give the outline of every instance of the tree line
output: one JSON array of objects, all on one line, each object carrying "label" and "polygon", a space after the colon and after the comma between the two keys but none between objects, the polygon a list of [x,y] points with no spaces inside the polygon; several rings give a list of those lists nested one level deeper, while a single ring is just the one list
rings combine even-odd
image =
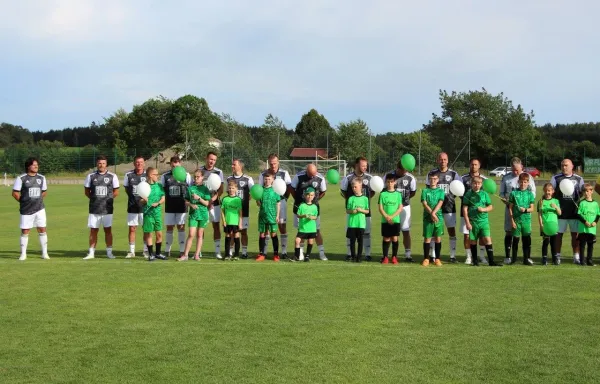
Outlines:
[{"label": "tree line", "polygon": [[88,126],[33,132],[21,126],[7,123],[0,123],[0,148],[4,148],[0,166],[8,167],[8,163],[16,161],[15,152],[32,153],[55,160],[51,168],[52,172],[70,171],[82,165],[69,160],[59,161],[60,155],[72,155],[74,146],[95,154],[97,150],[110,149],[115,161],[126,161],[138,153],[148,157],[167,148],[173,148],[189,157],[199,157],[210,148],[211,139],[219,139],[223,144],[221,151],[229,154],[233,145],[235,156],[245,160],[249,168],[254,168],[271,153],[279,153],[281,159],[287,159],[293,147],[309,147],[328,148],[330,157],[337,156],[350,162],[358,155],[364,155],[371,160],[372,167],[378,170],[389,170],[405,152],[420,156],[422,164],[431,165],[440,151],[448,152],[451,162],[456,161],[457,166],[466,166],[469,156],[480,158],[483,166],[488,168],[505,165],[512,156],[519,156],[529,165],[550,171],[556,170],[563,158],[570,157],[576,165],[583,165],[583,157],[600,158],[600,123],[550,124],[536,126],[533,111],[525,111],[521,105],[516,106],[502,93],[494,95],[483,89],[467,92],[439,92],[441,114],[433,113],[431,119],[413,132],[389,132],[372,135],[366,122],[360,119],[341,122],[334,126],[314,108],[304,114],[293,129],[288,127],[276,116],[268,114],[261,126],[250,126],[238,121],[230,114],[213,112],[204,98],[189,94],[173,100],[162,96],[149,99],[127,111],[121,108],[98,123],[93,122]]}]

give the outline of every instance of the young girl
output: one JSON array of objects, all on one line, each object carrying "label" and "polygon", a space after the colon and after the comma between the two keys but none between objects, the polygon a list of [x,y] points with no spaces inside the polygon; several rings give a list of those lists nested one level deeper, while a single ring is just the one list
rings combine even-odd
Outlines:
[{"label": "young girl", "polygon": [[431,240],[434,239],[434,249],[436,258],[434,262],[437,267],[442,265],[440,257],[441,251],[441,237],[444,233],[444,226],[443,217],[441,209],[445,198],[445,194],[443,189],[437,187],[439,179],[439,173],[429,174],[429,186],[421,191],[421,200],[423,207],[423,235],[424,241],[423,245],[424,255],[423,266],[428,266],[430,263],[429,256],[431,248]]},{"label": "young girl", "polygon": [[[369,202],[367,197],[362,194],[362,178],[358,177],[352,180],[352,188],[354,195],[347,200],[346,207],[346,212],[348,215],[348,222],[346,236],[350,241],[351,259],[355,262],[360,262],[362,257],[364,231],[366,227],[366,216],[369,212]],[[355,246],[358,241],[357,250]]]},{"label": "young girl", "polygon": [[234,238],[234,260],[237,260],[239,256],[240,244],[240,231],[242,227],[242,199],[237,194],[237,182],[231,179],[228,183],[228,195],[222,199],[221,208],[222,221],[224,224],[224,232],[226,236],[225,245],[225,256],[224,260],[231,260],[230,251],[231,243],[231,239]]},{"label": "young girl", "polygon": [[[156,168],[152,167],[148,167],[146,173],[151,190],[150,194],[146,199],[141,197],[140,201],[143,206],[143,231],[144,241],[147,246],[149,255],[148,261],[153,261],[156,259],[166,260],[165,256],[161,254],[162,236],[162,229],[163,225],[161,204],[165,202],[165,194],[161,184],[158,183],[158,172]],[[153,252],[153,242],[152,233],[155,233],[156,241],[156,253]]]},{"label": "young girl", "polygon": [[203,185],[203,172],[200,170],[195,170],[193,184],[188,188],[185,198],[185,204],[189,209],[188,221],[189,233],[186,242],[184,253],[181,257],[176,260],[181,261],[187,261],[189,252],[194,238],[197,238],[197,245],[194,259],[199,261],[201,257],[201,252],[203,241],[204,228],[207,226],[209,218],[207,206],[210,204],[211,197],[211,193],[206,186]]},{"label": "young girl", "polygon": [[318,216],[318,207],[313,202],[316,193],[314,188],[310,187],[304,191],[304,201],[298,208],[297,215],[299,222],[297,235],[295,239],[295,260],[299,260],[300,256],[301,244],[303,240],[307,240],[306,256],[304,258],[304,262],[309,262],[314,240],[317,234],[317,225],[316,221]]},{"label": "young girl", "polygon": [[553,197],[554,189],[551,183],[546,183],[543,188],[543,196],[538,202],[537,207],[538,217],[540,228],[542,238],[543,236],[542,255],[542,265],[547,265],[547,259],[548,245],[550,245],[550,250],[552,257],[552,262],[555,266],[560,264],[560,259],[556,252],[556,246],[557,232],[553,231],[549,233],[544,233],[544,225],[556,227],[558,230],[558,217],[561,213],[559,206],[559,201]]},{"label": "young girl", "polygon": [[578,238],[581,258],[585,253],[585,247],[587,243],[587,259],[585,264],[582,259],[580,263],[581,266],[594,266],[592,259],[593,253],[593,244],[595,243],[597,230],[596,228],[597,224],[600,219],[600,209],[598,203],[592,199],[594,190],[591,184],[587,183],[583,187],[584,193],[584,200],[579,201],[578,214],[580,223],[579,224]]},{"label": "young girl", "polygon": [[509,197],[509,215],[511,219],[512,227],[512,256],[510,264],[515,264],[517,259],[519,239],[523,237],[523,264],[529,266],[534,264],[531,258],[531,213],[534,209],[535,197],[533,193],[528,189],[529,181],[529,174],[525,173],[521,173],[518,179],[519,189],[512,191]]},{"label": "young girl", "polygon": [[281,197],[273,190],[272,186],[275,176],[273,172],[269,172],[263,176],[263,182],[264,186],[262,198],[256,202],[259,204],[259,249],[261,251],[255,261],[261,262],[265,260],[267,251],[265,250],[266,237],[270,235],[274,252],[273,262],[279,262],[279,240],[277,235],[278,225],[280,214],[280,205]]}]

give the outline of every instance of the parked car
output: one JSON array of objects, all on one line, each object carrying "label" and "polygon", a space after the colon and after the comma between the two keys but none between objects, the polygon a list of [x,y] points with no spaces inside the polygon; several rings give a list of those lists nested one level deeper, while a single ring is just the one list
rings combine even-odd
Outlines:
[{"label": "parked car", "polygon": [[509,167],[498,167],[493,170],[489,172],[490,176],[498,177],[502,177],[511,171],[511,168]]},{"label": "parked car", "polygon": [[524,170],[524,172],[529,174],[533,177],[539,177],[541,173],[537,168],[533,167],[526,167]]}]

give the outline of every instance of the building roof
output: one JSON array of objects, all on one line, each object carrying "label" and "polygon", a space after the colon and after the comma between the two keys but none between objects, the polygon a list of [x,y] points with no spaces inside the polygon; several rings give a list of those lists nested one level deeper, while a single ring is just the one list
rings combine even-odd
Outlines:
[{"label": "building roof", "polygon": [[327,149],[323,148],[294,148],[289,156],[292,158],[314,158],[317,156],[321,158],[327,158]]}]

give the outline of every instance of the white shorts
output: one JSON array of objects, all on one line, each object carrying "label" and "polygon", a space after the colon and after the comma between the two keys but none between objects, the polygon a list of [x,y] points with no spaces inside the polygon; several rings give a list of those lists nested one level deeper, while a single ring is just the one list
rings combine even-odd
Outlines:
[{"label": "white shorts", "polygon": [[136,226],[143,225],[143,213],[127,213],[127,225],[130,226]]},{"label": "white shorts", "polygon": [[242,220],[242,229],[248,229],[249,225],[249,217],[243,217]]},{"label": "white shorts", "polygon": [[[370,234],[371,230],[371,217],[366,217],[366,226],[364,232],[364,234]],[[349,215],[347,214],[346,218],[345,231],[348,229],[347,224],[348,220],[347,219]]]},{"label": "white shorts", "polygon": [[221,209],[220,205],[216,206],[213,206],[209,211],[209,221],[212,223],[219,223],[221,218]]},{"label": "white shorts", "polygon": [[563,219],[559,219],[558,222],[558,228],[559,226],[558,233],[564,234],[567,230],[567,225],[569,228],[571,233],[576,232],[578,232],[579,220],[575,219],[569,219],[571,220]]},{"label": "white shorts", "polygon": [[465,235],[469,235],[470,231],[467,229],[466,224],[464,217],[461,217],[460,220],[460,233],[464,234]]},{"label": "white shorts", "polygon": [[[294,214],[294,222],[293,224],[294,228],[298,228],[299,222],[299,220],[296,214]],[[316,221],[317,229],[318,230],[320,230],[320,216],[318,216]]]},{"label": "white shorts", "polygon": [[113,214],[100,215],[102,214],[89,214],[88,219],[88,228],[98,229],[101,225],[103,228],[107,228],[112,227],[113,218]]},{"label": "white shorts", "polygon": [[279,220],[279,224],[285,224],[287,221],[287,201],[285,200],[281,200],[280,209]]},{"label": "white shorts", "polygon": [[402,211],[400,215],[400,217],[401,231],[405,232],[410,230],[411,224],[411,207],[409,206],[405,206]]},{"label": "white shorts", "polygon": [[187,213],[165,213],[165,226],[186,225]]},{"label": "white shorts", "polygon": [[452,228],[456,227],[456,213],[444,213],[443,216],[446,228]]},{"label": "white shorts", "polygon": [[38,228],[46,228],[46,214],[45,209],[43,209],[31,215],[21,215],[20,222],[20,229],[30,229],[35,227]]}]

